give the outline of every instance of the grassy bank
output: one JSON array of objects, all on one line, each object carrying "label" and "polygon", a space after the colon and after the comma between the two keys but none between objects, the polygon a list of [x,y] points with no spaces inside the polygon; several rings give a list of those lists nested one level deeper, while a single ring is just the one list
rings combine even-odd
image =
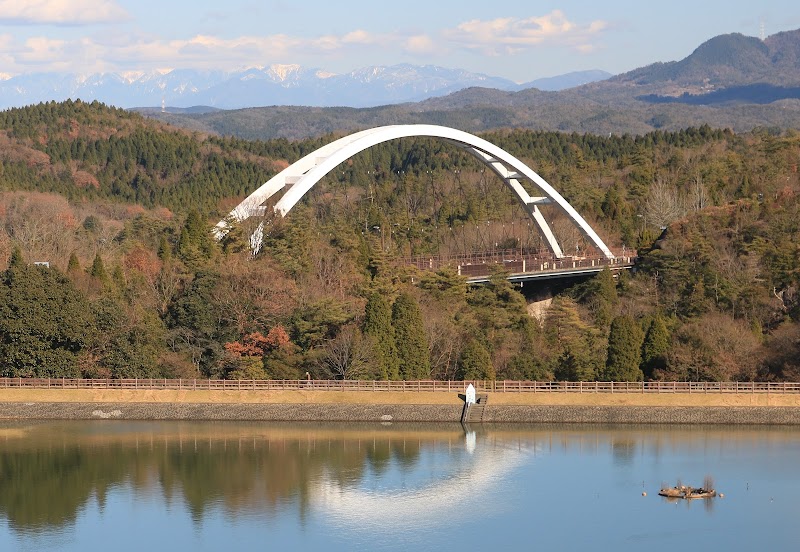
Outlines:
[{"label": "grassy bank", "polygon": [[[437,392],[360,392],[318,391],[256,391],[158,390],[78,389],[0,389],[0,402],[10,402],[142,403],[207,404],[321,404],[388,405],[458,405],[463,403],[457,393]],[[547,405],[570,406],[615,406],[692,407],[800,407],[800,395],[792,394],[666,393],[660,394],[614,393],[508,393],[489,393],[489,405],[543,406]]]}]

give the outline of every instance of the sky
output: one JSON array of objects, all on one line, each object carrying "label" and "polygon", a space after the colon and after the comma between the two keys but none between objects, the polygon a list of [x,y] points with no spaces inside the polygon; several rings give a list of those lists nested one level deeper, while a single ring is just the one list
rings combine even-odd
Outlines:
[{"label": "sky", "polygon": [[551,1],[523,0],[190,0],[0,0],[0,77],[46,72],[89,74],[107,72],[127,74],[178,69],[228,70],[277,64],[294,64],[341,74],[368,66],[406,63],[457,68],[520,82],[577,71],[599,69],[617,74],[655,62],[683,59],[703,42],[717,35],[736,32],[751,36],[767,35],[800,28],[800,4],[795,0],[671,0],[667,2],[616,0],[573,0]]}]

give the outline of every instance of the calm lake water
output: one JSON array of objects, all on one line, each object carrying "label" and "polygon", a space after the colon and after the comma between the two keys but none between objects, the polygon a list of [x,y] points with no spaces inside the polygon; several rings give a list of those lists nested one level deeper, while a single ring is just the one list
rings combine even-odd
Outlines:
[{"label": "calm lake water", "polygon": [[[459,425],[288,425],[256,423],[148,423],[95,421],[87,422],[9,423],[0,424],[0,551],[287,550],[609,550],[800,550],[800,428],[573,426],[492,426],[466,431]],[[656,495],[663,483],[699,485],[710,475],[725,498],[672,502]]]}]

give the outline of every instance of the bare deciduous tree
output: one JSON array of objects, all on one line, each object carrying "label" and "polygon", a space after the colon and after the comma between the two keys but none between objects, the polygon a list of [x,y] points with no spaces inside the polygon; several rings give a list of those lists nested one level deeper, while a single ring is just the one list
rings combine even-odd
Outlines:
[{"label": "bare deciduous tree", "polygon": [[73,246],[71,236],[76,224],[71,209],[66,199],[57,195],[27,192],[29,193],[12,193],[3,198],[4,223],[5,231],[21,248],[23,252],[37,260],[51,261],[68,257]]},{"label": "bare deciduous tree", "polygon": [[454,325],[442,317],[432,323],[430,318],[426,318],[426,327],[429,355],[431,359],[431,373],[436,379],[447,380],[455,379],[457,363],[463,345],[461,337]]},{"label": "bare deciduous tree", "polygon": [[677,189],[660,178],[657,178],[655,183],[650,188],[645,204],[645,211],[646,223],[660,228],[664,228],[674,221],[684,216],[686,212],[685,200],[681,195]]},{"label": "bare deciduous tree", "polygon": [[338,379],[358,379],[366,375],[374,354],[369,340],[364,338],[359,330],[353,324],[344,327],[336,337],[325,344],[323,352],[318,361],[320,367],[325,371],[330,373]]},{"label": "bare deciduous tree", "polygon": [[696,211],[700,210],[706,207],[708,203],[708,198],[706,189],[702,178],[699,174],[694,177],[690,183],[690,208]]}]

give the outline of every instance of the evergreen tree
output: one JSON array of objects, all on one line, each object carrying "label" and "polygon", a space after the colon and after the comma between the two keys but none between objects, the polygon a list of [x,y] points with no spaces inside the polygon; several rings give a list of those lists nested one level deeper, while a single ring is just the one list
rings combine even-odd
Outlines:
[{"label": "evergreen tree", "polygon": [[612,322],[608,342],[608,354],[605,369],[600,379],[606,381],[643,381],[643,374],[640,368],[641,360],[641,352],[643,337],[640,327],[631,317],[624,315],[616,317]]},{"label": "evergreen tree", "polygon": [[196,265],[204,261],[211,259],[216,248],[216,244],[210,229],[201,216],[196,210],[192,210],[188,214],[180,234],[178,249],[181,258],[190,265]]},{"label": "evergreen tree", "polygon": [[429,378],[430,373],[430,362],[426,335],[421,314],[419,307],[413,297],[407,293],[401,293],[395,301],[392,308],[392,324],[394,328],[400,375],[404,380],[423,379]]},{"label": "evergreen tree", "polygon": [[614,309],[618,301],[618,297],[616,289],[616,284],[610,270],[607,265],[593,280],[593,297],[591,303],[593,313],[596,325],[601,328],[606,328],[614,316]]},{"label": "evergreen tree", "polygon": [[666,357],[669,347],[669,341],[670,335],[662,316],[655,316],[651,322],[646,333],[642,347],[642,362],[641,366],[644,376],[648,378],[653,378],[654,372],[666,367]]},{"label": "evergreen tree", "polygon": [[702,279],[698,279],[693,282],[687,283],[684,293],[678,306],[678,310],[680,314],[688,318],[697,317],[712,310],[712,305],[706,295],[706,290]]},{"label": "evergreen tree", "polygon": [[218,310],[213,297],[213,291],[219,280],[219,275],[212,272],[198,272],[193,279],[169,308],[169,327],[183,351],[192,358],[197,368],[206,376],[212,376],[211,368],[218,355],[222,354],[222,344],[226,338],[221,333]]},{"label": "evergreen tree", "polygon": [[392,326],[392,313],[390,305],[383,295],[375,293],[370,296],[365,308],[365,315],[362,327],[363,334],[374,340],[375,361],[378,366],[377,372],[380,378],[386,380],[399,380],[399,367],[393,327]]},{"label": "evergreen tree", "polygon": [[578,311],[578,307],[574,301],[566,297],[556,297],[553,302],[544,321],[544,333],[547,339],[550,350],[554,351],[559,357],[553,370],[556,379],[574,381],[594,381],[602,371],[602,360],[605,344],[597,329],[582,320]]},{"label": "evergreen tree", "polygon": [[57,269],[25,265],[13,265],[0,275],[0,367],[0,374],[9,377],[79,377],[78,360],[80,353],[86,349],[93,326],[93,321],[87,301],[75,288],[70,280]]},{"label": "evergreen tree", "polygon": [[588,349],[580,346],[582,344],[575,344],[578,346],[568,346],[562,353],[556,365],[554,372],[555,379],[559,381],[594,381],[597,377],[595,364],[592,357],[588,352]]},{"label": "evergreen tree", "polygon": [[96,301],[92,306],[95,323],[92,352],[97,364],[88,371],[84,371],[84,377],[145,378],[163,376],[157,359],[164,348],[165,340],[165,329],[162,321],[155,313],[134,308],[127,308],[119,299],[106,296]]},{"label": "evergreen tree", "polygon": [[12,251],[11,255],[9,259],[9,268],[20,268],[26,265],[25,264],[21,250],[18,246],[15,246]]},{"label": "evergreen tree", "polygon": [[123,292],[126,290],[127,284],[125,276],[121,266],[118,263],[114,268],[111,278],[116,288],[119,292]]},{"label": "evergreen tree", "polygon": [[459,360],[457,377],[462,380],[483,380],[487,379],[492,380],[496,377],[495,371],[491,361],[491,356],[487,350],[478,340],[473,338],[469,342],[462,351]]},{"label": "evergreen tree", "polygon": [[616,288],[616,283],[608,265],[596,276],[596,294],[607,301],[613,306],[617,305],[618,299]]},{"label": "evergreen tree", "polygon": [[81,269],[79,261],[76,253],[72,252],[69,258],[67,268],[67,273],[70,275],[75,275],[79,273]]},{"label": "evergreen tree", "polygon": [[89,275],[103,283],[108,283],[108,275],[104,267],[103,261],[99,253],[97,253],[90,268]]},{"label": "evergreen tree", "polygon": [[169,243],[166,237],[162,235],[159,240],[158,253],[158,257],[166,263],[170,261],[172,257],[172,248]]}]

